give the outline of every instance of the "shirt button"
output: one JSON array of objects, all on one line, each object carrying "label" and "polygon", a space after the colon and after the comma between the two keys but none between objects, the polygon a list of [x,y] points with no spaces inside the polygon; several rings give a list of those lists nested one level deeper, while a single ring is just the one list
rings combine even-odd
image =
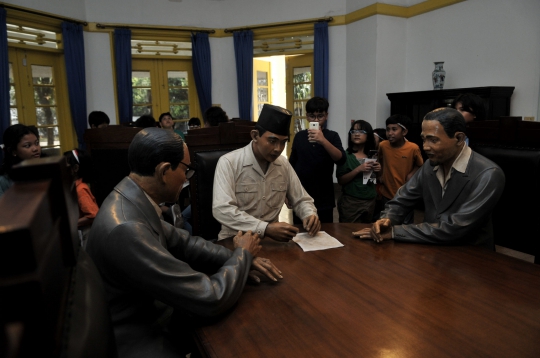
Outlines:
[{"label": "shirt button", "polygon": [[267,180],[265,179],[261,180],[264,182]]},{"label": "shirt button", "polygon": [[264,196],[261,198],[264,200],[267,198]]},{"label": "shirt button", "polygon": [[246,186],[245,189],[246,193],[248,190],[248,188]]},{"label": "shirt button", "polygon": [[258,229],[257,234],[261,234],[261,231],[259,230]]}]

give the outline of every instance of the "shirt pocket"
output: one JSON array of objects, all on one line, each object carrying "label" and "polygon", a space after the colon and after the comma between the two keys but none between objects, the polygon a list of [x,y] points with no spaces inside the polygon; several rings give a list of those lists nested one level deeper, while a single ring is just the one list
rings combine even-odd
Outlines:
[{"label": "shirt pocket", "polygon": [[245,211],[249,210],[257,206],[258,200],[259,185],[256,183],[240,183],[236,188],[236,197],[238,201],[238,206],[240,210]]},{"label": "shirt pocket", "polygon": [[287,187],[286,183],[282,182],[273,182],[270,186],[270,192],[268,193],[268,197],[266,201],[267,206],[274,209],[281,209],[284,203],[287,191]]}]

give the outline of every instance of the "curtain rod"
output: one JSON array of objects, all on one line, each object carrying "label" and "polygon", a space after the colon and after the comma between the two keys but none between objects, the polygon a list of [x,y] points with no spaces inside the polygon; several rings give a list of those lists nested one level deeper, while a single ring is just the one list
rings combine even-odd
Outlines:
[{"label": "curtain rod", "polygon": [[7,4],[1,4],[0,6],[5,8],[37,15],[44,16],[51,18],[60,20],[73,22],[78,24],[82,24],[83,26],[87,26],[88,24],[87,22],[70,18],[60,16],[52,14],[36,11],[20,7],[14,6]]},{"label": "curtain rod", "polygon": [[268,28],[302,24],[308,23],[323,22],[329,22],[333,21],[333,17],[324,17],[326,18],[312,19],[297,21],[287,22],[275,24],[267,25],[260,25],[250,26],[235,28],[225,29],[224,32],[227,33],[231,33],[237,31],[256,29]]},{"label": "curtain rod", "polygon": [[97,23],[95,27],[103,29],[108,28],[121,28],[136,29],[151,30],[174,31],[200,32],[212,34],[216,31],[213,29],[207,30],[209,29],[186,28],[174,28],[170,27],[168,28],[162,27],[164,28],[147,26],[121,25],[116,26],[114,25],[108,25]]}]

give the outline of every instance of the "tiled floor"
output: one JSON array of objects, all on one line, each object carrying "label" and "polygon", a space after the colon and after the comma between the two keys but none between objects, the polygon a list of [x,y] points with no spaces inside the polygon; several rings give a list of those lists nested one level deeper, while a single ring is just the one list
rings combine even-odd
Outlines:
[{"label": "tiled floor", "polygon": [[[496,252],[529,262],[534,263],[534,256],[524,253],[516,251],[511,249],[496,245]],[[279,216],[279,221],[284,222],[293,223],[292,215],[292,210],[287,208],[284,204]],[[423,215],[422,211],[415,211],[414,222],[417,223],[422,221]],[[334,209],[334,222],[339,222],[339,217],[336,206]],[[339,185],[336,184],[336,201],[340,194],[340,190]]]}]

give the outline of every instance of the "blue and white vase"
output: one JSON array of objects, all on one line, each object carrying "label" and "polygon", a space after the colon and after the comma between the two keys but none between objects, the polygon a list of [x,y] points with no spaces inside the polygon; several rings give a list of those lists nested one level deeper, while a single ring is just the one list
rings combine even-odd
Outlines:
[{"label": "blue and white vase", "polygon": [[435,66],[435,70],[432,73],[433,89],[436,90],[441,90],[443,89],[446,75],[446,73],[443,67],[444,62],[434,62]]}]

